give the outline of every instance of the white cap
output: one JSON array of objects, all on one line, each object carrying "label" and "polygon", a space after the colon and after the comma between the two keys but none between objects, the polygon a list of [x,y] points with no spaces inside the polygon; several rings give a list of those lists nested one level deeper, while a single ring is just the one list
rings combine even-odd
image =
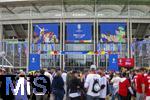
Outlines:
[{"label": "white cap", "polygon": [[91,64],[90,69],[92,69],[96,70],[96,65],[92,65]]},{"label": "white cap", "polygon": [[1,52],[0,53],[0,57],[3,57],[5,54],[5,52],[3,51]]},{"label": "white cap", "polygon": [[50,77],[51,74],[49,72],[45,72],[44,75],[48,77]]},{"label": "white cap", "polygon": [[23,70],[19,70],[19,72],[25,72]]}]

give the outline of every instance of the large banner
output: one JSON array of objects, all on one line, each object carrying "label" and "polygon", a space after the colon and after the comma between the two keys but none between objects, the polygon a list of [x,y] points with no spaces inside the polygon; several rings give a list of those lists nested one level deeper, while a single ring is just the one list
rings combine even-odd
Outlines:
[{"label": "large banner", "polygon": [[123,67],[125,67],[125,64],[126,58],[118,58],[118,66]]},{"label": "large banner", "polygon": [[108,70],[111,71],[119,71],[118,64],[118,54],[110,54],[109,57],[109,63]]},{"label": "large banner", "polygon": [[33,28],[34,32],[33,37],[33,42],[36,43],[58,43],[59,41],[59,24],[57,23],[52,23],[54,24],[50,23],[52,24],[46,23],[42,23],[44,24],[33,24]]},{"label": "large banner", "polygon": [[118,58],[118,65],[121,67],[130,67],[128,68],[133,67],[134,67],[134,58]]},{"label": "large banner", "polygon": [[28,71],[40,70],[40,54],[30,54],[29,59],[29,64]]},{"label": "large banner", "polygon": [[134,67],[134,58],[126,58],[125,61],[125,66],[128,67]]},{"label": "large banner", "polygon": [[101,42],[126,42],[126,38],[125,37],[127,30],[126,31],[127,24],[125,23],[101,23],[99,26],[101,37]]},{"label": "large banner", "polygon": [[92,29],[93,24],[91,23],[67,23],[66,26],[66,42],[78,42],[83,43],[81,42],[86,43],[92,42],[92,31],[93,27]]}]

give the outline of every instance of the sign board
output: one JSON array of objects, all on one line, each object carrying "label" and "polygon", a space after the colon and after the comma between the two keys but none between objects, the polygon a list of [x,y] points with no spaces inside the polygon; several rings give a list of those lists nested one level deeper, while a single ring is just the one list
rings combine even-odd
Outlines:
[{"label": "sign board", "polygon": [[134,59],[132,58],[118,58],[118,66],[123,67],[134,67]]},{"label": "sign board", "polygon": [[30,54],[29,57],[29,66],[28,71],[40,70],[40,55],[38,54]]},{"label": "sign board", "polygon": [[119,23],[115,22],[117,23],[101,23],[99,26],[100,32],[99,32],[101,35],[101,42],[126,42],[126,38],[125,37],[126,33],[127,29],[126,31],[127,24],[125,23],[121,23],[117,22]]},{"label": "sign board", "polygon": [[70,42],[81,43],[87,43],[92,42],[92,25],[94,24],[90,23],[67,23],[66,26],[66,42]]},{"label": "sign board", "polygon": [[110,54],[109,57],[109,63],[108,70],[111,71],[119,71],[118,64],[118,54]]},{"label": "sign board", "polygon": [[123,58],[118,58],[118,66],[123,67],[125,66],[125,60],[127,59]]},{"label": "sign board", "polygon": [[59,24],[57,23],[52,23],[54,24],[50,23],[44,23],[40,24],[33,24],[33,28],[34,32],[33,37],[33,42],[36,43],[58,43],[59,41],[58,36],[59,38]]},{"label": "sign board", "polygon": [[134,59],[132,58],[126,58],[125,61],[125,67],[134,67]]}]

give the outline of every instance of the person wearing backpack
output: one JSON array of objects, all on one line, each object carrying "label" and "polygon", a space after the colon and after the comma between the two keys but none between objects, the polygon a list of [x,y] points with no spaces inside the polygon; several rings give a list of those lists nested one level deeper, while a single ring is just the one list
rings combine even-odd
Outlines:
[{"label": "person wearing backpack", "polygon": [[102,87],[101,86],[101,81],[100,83],[101,79],[100,75],[96,73],[96,66],[95,65],[91,65],[89,74],[87,75],[84,85],[84,87],[87,91],[86,100],[99,100],[100,91]]}]

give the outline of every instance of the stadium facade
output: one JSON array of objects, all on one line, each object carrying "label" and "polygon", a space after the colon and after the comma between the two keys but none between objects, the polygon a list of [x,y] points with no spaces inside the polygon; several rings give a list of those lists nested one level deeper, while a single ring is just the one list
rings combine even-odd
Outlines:
[{"label": "stadium facade", "polygon": [[109,62],[110,55],[117,54],[118,58],[132,58],[134,61],[134,67],[150,67],[150,4],[150,0],[1,0],[0,3],[0,51],[5,51],[5,57],[1,57],[0,61],[0,65],[4,67],[8,67],[12,66],[15,68],[29,68],[31,60],[35,61],[29,57],[35,54],[40,55],[40,67],[53,67],[70,68],[74,67],[81,68],[89,67],[91,64],[95,64],[99,67],[108,67],[110,63]]}]

